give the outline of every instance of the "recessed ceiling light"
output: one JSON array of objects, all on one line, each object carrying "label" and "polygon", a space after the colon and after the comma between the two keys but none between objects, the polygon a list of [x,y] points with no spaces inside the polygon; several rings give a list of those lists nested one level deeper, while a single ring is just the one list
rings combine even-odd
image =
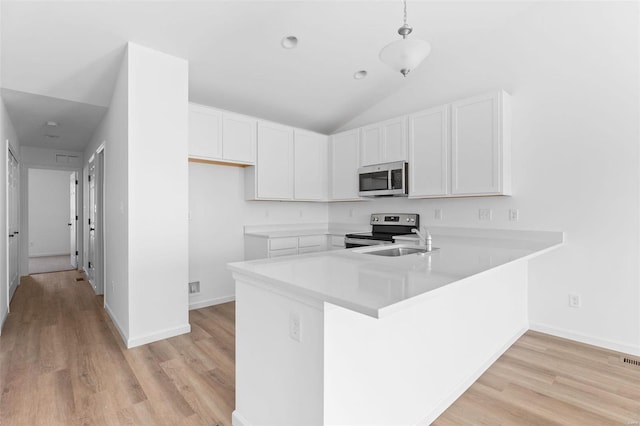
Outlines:
[{"label": "recessed ceiling light", "polygon": [[59,123],[54,121],[47,121],[46,124],[46,126],[51,127],[55,127],[59,126]]},{"label": "recessed ceiling light", "polygon": [[366,78],[368,73],[367,72],[366,70],[361,70],[354,73],[353,76],[354,79],[359,80]]},{"label": "recessed ceiling light", "polygon": [[286,49],[292,49],[296,47],[298,43],[298,38],[294,36],[287,36],[282,39],[281,42],[282,47]]}]

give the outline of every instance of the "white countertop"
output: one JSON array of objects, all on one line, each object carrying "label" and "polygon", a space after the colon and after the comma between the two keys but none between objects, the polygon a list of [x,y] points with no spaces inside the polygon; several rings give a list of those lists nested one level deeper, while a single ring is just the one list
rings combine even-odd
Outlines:
[{"label": "white countertop", "polygon": [[227,265],[234,274],[246,275],[279,289],[336,305],[378,318],[407,306],[420,299],[435,296],[448,285],[510,262],[528,259],[561,244],[563,240],[562,232],[511,231],[489,230],[466,230],[462,228],[439,228],[434,233],[433,246],[440,249],[425,256],[411,255],[388,257],[359,253],[363,248],[350,249],[233,263]]}]

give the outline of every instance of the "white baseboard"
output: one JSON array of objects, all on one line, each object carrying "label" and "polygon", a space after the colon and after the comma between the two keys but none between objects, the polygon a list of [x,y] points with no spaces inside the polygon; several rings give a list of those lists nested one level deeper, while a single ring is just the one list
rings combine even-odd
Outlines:
[{"label": "white baseboard", "polygon": [[5,321],[8,316],[8,307],[4,314],[2,318],[0,318],[0,336],[2,333],[2,331],[4,324]]},{"label": "white baseboard", "polygon": [[16,283],[16,285],[12,286],[10,286],[9,291],[9,296],[8,294],[9,299],[9,303],[11,301],[19,284],[20,283]]},{"label": "white baseboard", "polygon": [[436,419],[466,391],[498,358],[522,336],[528,330],[524,328],[515,333],[507,342],[478,368],[473,374],[469,376],[457,386],[450,394],[445,396],[432,412],[424,419],[417,424],[421,426],[428,426]]},{"label": "white baseboard", "polygon": [[536,331],[571,340],[607,349],[632,355],[636,356],[640,356],[640,347],[631,345],[625,343],[599,338],[592,336],[574,332],[564,329],[550,326],[538,323],[530,323],[530,329]]},{"label": "white baseboard", "polygon": [[199,309],[220,304],[227,303],[235,300],[235,295],[230,295],[232,296],[228,296],[213,298],[195,302],[189,302],[189,310]]},{"label": "white baseboard", "polygon": [[127,348],[131,348],[154,342],[160,340],[165,339],[179,335],[185,334],[190,332],[191,330],[190,324],[186,323],[188,324],[172,328],[163,330],[145,335],[136,337],[130,338],[126,341]]},{"label": "white baseboard", "polygon": [[250,423],[236,410],[234,410],[232,414],[232,425],[235,426],[250,426]]},{"label": "white baseboard", "polygon": [[29,254],[29,258],[47,257],[54,256],[70,256],[70,254],[69,252],[65,253],[55,252],[51,252],[49,253],[45,253]]},{"label": "white baseboard", "polygon": [[126,344],[128,340],[128,335],[124,330],[106,301],[105,299],[104,307],[123,340],[124,343]]}]

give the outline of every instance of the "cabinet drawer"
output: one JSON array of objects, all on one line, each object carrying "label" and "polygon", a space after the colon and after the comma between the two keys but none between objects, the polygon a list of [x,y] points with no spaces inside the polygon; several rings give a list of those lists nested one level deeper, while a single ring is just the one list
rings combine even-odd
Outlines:
[{"label": "cabinet drawer", "polygon": [[269,249],[271,250],[294,249],[296,249],[298,245],[298,237],[288,237],[286,238],[277,238],[269,240]]},{"label": "cabinet drawer", "polygon": [[308,247],[319,246],[323,245],[325,240],[325,236],[323,235],[312,235],[310,236],[300,236],[299,239],[298,246],[301,247]]},{"label": "cabinet drawer", "polygon": [[333,247],[337,247],[344,248],[345,246],[344,241],[344,237],[342,236],[331,236],[331,246]]},{"label": "cabinet drawer", "polygon": [[299,254],[307,253],[318,252],[323,251],[323,250],[322,246],[313,246],[311,247],[302,247],[298,249]]},{"label": "cabinet drawer", "polygon": [[283,256],[293,255],[297,255],[298,253],[298,249],[296,248],[291,248],[289,249],[271,250],[269,253],[269,257],[271,258]]}]

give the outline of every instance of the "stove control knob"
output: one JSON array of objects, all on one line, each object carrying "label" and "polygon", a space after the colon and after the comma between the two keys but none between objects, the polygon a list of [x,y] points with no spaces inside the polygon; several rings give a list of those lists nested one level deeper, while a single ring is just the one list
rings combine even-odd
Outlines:
[{"label": "stove control knob", "polygon": [[411,222],[415,222],[415,219],[413,218],[410,219]]},{"label": "stove control knob", "polygon": [[406,220],[408,222],[410,222],[410,218],[407,217]]}]

